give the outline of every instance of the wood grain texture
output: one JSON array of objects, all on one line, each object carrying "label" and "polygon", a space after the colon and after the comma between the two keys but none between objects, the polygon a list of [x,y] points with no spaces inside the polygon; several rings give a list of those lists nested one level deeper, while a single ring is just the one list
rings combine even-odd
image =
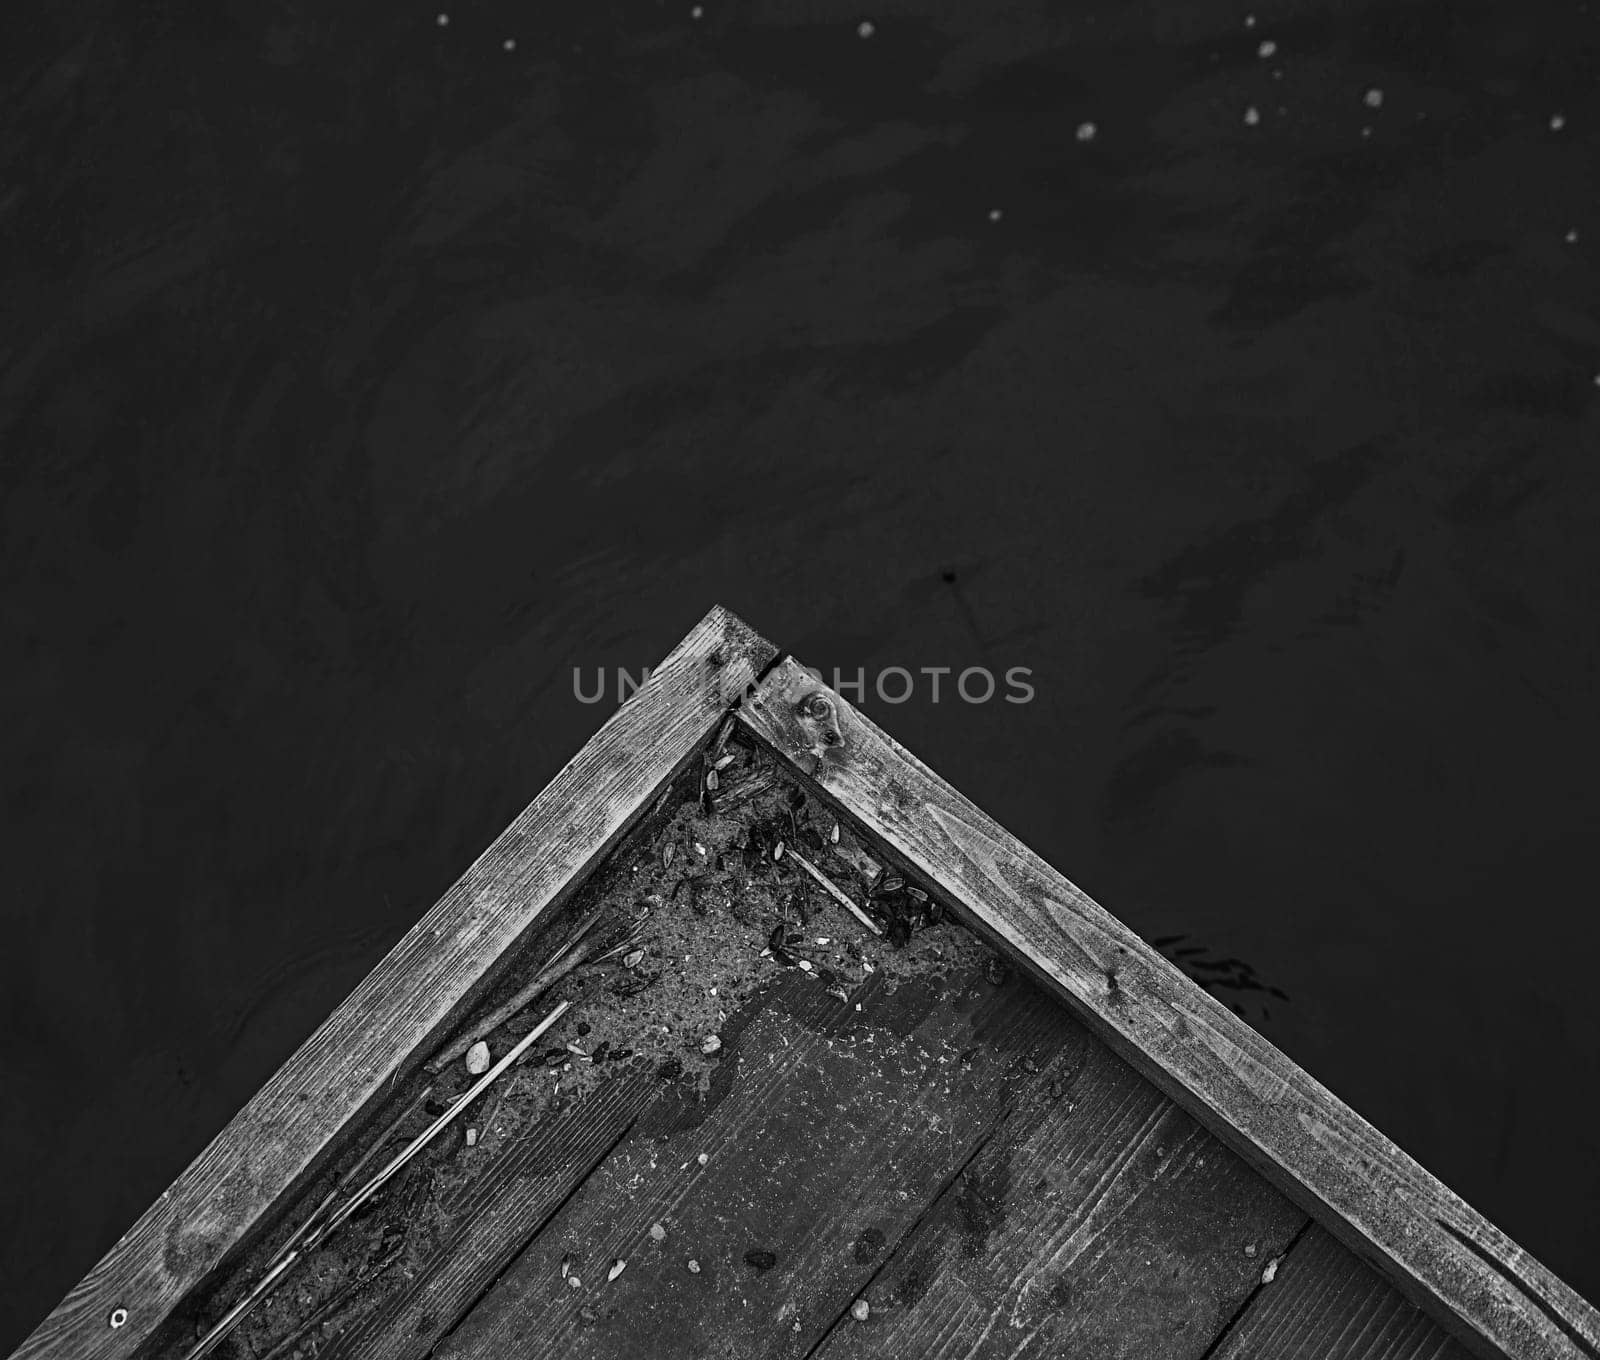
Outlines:
[{"label": "wood grain texture", "polygon": [[[707,1114],[662,1125],[646,1116],[436,1353],[440,1360],[566,1358],[804,1357],[850,1305],[857,1292],[941,1190],[1002,1123],[1034,1067],[1093,1042],[1059,1005],[1029,986],[1032,1000],[1019,1002],[1014,988],[996,989],[971,970],[951,982],[914,980],[889,991],[876,974],[841,1001],[803,974],[792,973],[772,990],[725,1053],[730,1082]],[[618,1258],[627,1264],[615,1279],[606,1278]],[[649,1230],[657,1222],[666,1230],[658,1243]]]},{"label": "wood grain texture", "polygon": [[[205,1278],[285,1194],[304,1180],[337,1134],[367,1109],[386,1083],[479,987],[496,960],[540,917],[565,899],[585,872],[604,855],[772,659],[772,647],[720,607],[707,615],[649,678],[250,1101],[14,1353],[18,1360],[51,1357],[98,1360],[129,1356],[193,1286]],[[113,1330],[108,1318],[118,1307],[128,1310],[127,1324]]]},{"label": "wood grain texture", "polygon": [[361,1323],[331,1339],[318,1350],[319,1360],[421,1360],[489,1287],[578,1185],[582,1184],[628,1132],[658,1092],[652,1075],[629,1071],[614,1078],[588,1102],[537,1124],[527,1134],[500,1147],[493,1166],[473,1178],[466,1192],[440,1202],[441,1217],[428,1258]]},{"label": "wood grain texture", "polygon": [[820,1360],[875,1356],[916,1356],[934,1360],[1022,1360],[1071,1355],[1076,1360],[1200,1360],[1257,1286],[1264,1262],[1282,1252],[1307,1223],[1305,1215],[1100,1042],[1092,1039],[1039,1078],[1034,1106],[1019,1108],[886,1263],[867,1289],[868,1318],[842,1317],[816,1352]]},{"label": "wood grain texture", "polygon": [[951,906],[1041,979],[1121,1055],[1362,1256],[1372,1261],[1477,1354],[1528,1360],[1593,1360],[1600,1355],[1600,1315],[1579,1295],[1248,1026],[791,658],[776,666],[740,710],[740,721],[797,769],[807,785],[878,840],[884,851],[948,898]]},{"label": "wood grain texture", "polygon": [[1468,1352],[1381,1277],[1364,1265],[1326,1231],[1314,1225],[1283,1259],[1271,1284],[1263,1285],[1215,1351],[1211,1360],[1404,1360],[1467,1360]]}]

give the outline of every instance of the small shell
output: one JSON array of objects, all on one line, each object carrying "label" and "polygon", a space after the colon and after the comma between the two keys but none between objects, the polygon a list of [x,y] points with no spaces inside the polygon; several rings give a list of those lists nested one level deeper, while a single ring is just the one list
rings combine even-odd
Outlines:
[{"label": "small shell", "polygon": [[855,1301],[851,1308],[851,1315],[858,1321],[865,1322],[870,1314],[870,1306],[867,1300],[863,1298]]},{"label": "small shell", "polygon": [[670,867],[675,853],[676,847],[675,843],[669,843],[665,847],[663,851],[663,867]]},{"label": "small shell", "polygon": [[465,1062],[468,1073],[475,1076],[481,1075],[488,1070],[491,1063],[491,1056],[488,1044],[484,1040],[480,1040],[471,1045],[465,1056]]},{"label": "small shell", "polygon": [[478,1129],[470,1127],[465,1130],[465,1145],[470,1148],[476,1145],[478,1134]]},{"label": "small shell", "polygon": [[607,1278],[608,1283],[617,1279],[626,1267],[626,1261],[622,1258],[616,1258],[608,1273]]},{"label": "small shell", "polygon": [[705,786],[708,791],[714,792],[718,789],[720,782],[720,778],[716,768],[713,768],[707,772],[705,779]]},{"label": "small shell", "polygon": [[1268,1261],[1261,1275],[1261,1284],[1268,1284],[1274,1281],[1279,1263],[1277,1258]]},{"label": "small shell", "polygon": [[651,1238],[658,1243],[664,1241],[667,1235],[665,1226],[658,1222],[652,1225],[649,1231]]},{"label": "small shell", "polygon": [[801,970],[809,973],[813,971],[813,966],[809,960],[801,959],[798,966]]},{"label": "small shell", "polygon": [[780,861],[783,857],[785,849],[785,843],[780,839],[775,845],[773,850],[772,857],[775,862]]},{"label": "small shell", "polygon": [[703,1166],[707,1165],[709,1158],[707,1153],[702,1152],[698,1154],[697,1160],[699,1165]]},{"label": "small shell", "polygon": [[570,1288],[576,1289],[581,1287],[581,1280],[576,1274],[567,1276],[567,1283]]},{"label": "small shell", "polygon": [[719,1036],[714,1033],[705,1037],[700,1045],[702,1053],[708,1055],[713,1054],[720,1050],[722,1042]]},{"label": "small shell", "polygon": [[560,1273],[562,1278],[566,1278],[569,1275],[571,1260],[569,1253],[563,1255],[560,1264]]},{"label": "small shell", "polygon": [[623,963],[626,968],[633,969],[640,963],[644,956],[646,950],[640,949],[636,949],[627,953],[623,959]]},{"label": "small shell", "polygon": [[829,834],[829,839],[831,843],[838,844],[840,840],[841,830],[839,823],[836,820],[832,825]]},{"label": "small shell", "polygon": [[690,1259],[687,1264],[687,1268],[690,1273],[699,1273],[701,1268],[699,1262],[694,1259]]},{"label": "small shell", "polygon": [[719,771],[724,769],[734,761],[735,757],[734,753],[728,753],[719,758],[714,764],[713,769]]}]

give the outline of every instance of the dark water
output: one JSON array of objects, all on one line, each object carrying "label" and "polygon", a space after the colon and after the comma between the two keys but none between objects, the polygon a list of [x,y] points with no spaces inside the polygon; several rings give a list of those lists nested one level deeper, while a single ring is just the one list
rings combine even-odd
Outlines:
[{"label": "dark water", "polygon": [[1030,667],[1034,702],[864,704],[917,752],[1135,928],[1240,958],[1292,999],[1249,1014],[1274,1040],[1586,1294],[1599,1295],[1600,1141],[1588,1113],[1600,1075],[1594,858],[1600,497],[1600,38],[1585,4],[1329,3],[754,5],[512,5],[424,6],[64,1],[4,20],[0,288],[6,941],[0,1023],[0,1346],[21,1337],[590,733],[606,710],[574,699],[572,668],[647,666],[719,600],[817,667]]}]

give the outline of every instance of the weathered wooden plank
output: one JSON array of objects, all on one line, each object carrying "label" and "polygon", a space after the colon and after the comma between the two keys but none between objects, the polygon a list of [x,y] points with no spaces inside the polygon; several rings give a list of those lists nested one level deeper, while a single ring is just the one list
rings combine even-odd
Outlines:
[{"label": "weathered wooden plank", "polygon": [[1571,1360],[1600,1357],[1600,1316],[1579,1295],[1249,1027],[792,659],[784,660],[740,709],[741,722],[795,767],[811,788],[862,827],[1063,999],[1121,1055],[1359,1253],[1372,1260],[1477,1354],[1528,1360]]},{"label": "weathered wooden plank", "polygon": [[931,1360],[1072,1356],[1076,1360],[1200,1360],[1258,1284],[1264,1263],[1280,1254],[1308,1222],[1304,1214],[1097,1040],[1091,1040],[1068,1072],[1041,1074],[1037,1110],[1020,1109],[927,1214],[866,1290],[867,1318],[843,1317],[815,1353],[820,1360],[913,1355]]},{"label": "weathered wooden plank", "polygon": [[[636,1128],[436,1353],[440,1360],[561,1357],[804,1356],[855,1298],[859,1289],[938,1192],[998,1127],[1028,1071],[1093,1041],[1053,1002],[1030,987],[1031,999],[992,987],[970,969],[954,982],[911,980],[890,991],[875,974],[842,1002],[798,972],[773,989],[728,1052],[733,1080],[705,1118]],[[660,1242],[650,1232],[657,1222],[666,1230]],[[627,1265],[608,1279],[618,1258]]]},{"label": "weathered wooden plank", "polygon": [[496,1279],[576,1187],[584,1182],[646,1109],[660,1087],[651,1074],[624,1071],[592,1099],[535,1126],[528,1135],[499,1148],[494,1165],[471,1181],[470,1192],[440,1204],[447,1219],[426,1262],[359,1325],[333,1338],[318,1351],[319,1360],[421,1360]]},{"label": "weathered wooden plank", "polygon": [[[470,1000],[495,962],[534,922],[562,901],[682,765],[773,656],[772,646],[720,607],[706,616],[652,675],[480,857],[22,1344],[15,1356],[90,1360],[129,1356],[185,1295],[313,1168],[340,1130],[357,1117],[460,1003]],[[114,1329],[109,1319],[124,1308],[127,1321]]]},{"label": "weathered wooden plank", "polygon": [[1271,1285],[1263,1285],[1215,1351],[1214,1360],[1249,1360],[1266,1355],[1278,1360],[1466,1360],[1466,1350],[1380,1276],[1365,1266],[1324,1229],[1314,1225],[1280,1262]]}]

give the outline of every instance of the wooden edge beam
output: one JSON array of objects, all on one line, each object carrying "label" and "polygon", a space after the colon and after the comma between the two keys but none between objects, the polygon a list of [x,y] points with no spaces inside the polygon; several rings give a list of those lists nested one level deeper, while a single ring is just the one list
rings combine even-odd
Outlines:
[{"label": "wooden edge beam", "polygon": [[948,904],[1019,962],[1089,1025],[1109,1046],[1434,1317],[1477,1355],[1515,1360],[1596,1360],[1600,1355],[1600,1316],[1584,1299],[1240,1019],[791,658],[783,659],[739,710],[739,720],[835,809],[851,817],[951,899]]},{"label": "wooden edge beam", "polygon": [[380,1098],[383,1089],[528,928],[562,902],[644,811],[776,655],[774,647],[721,607],[712,610],[273,1076],[12,1355],[14,1360],[106,1360],[130,1356],[199,1282],[309,1174],[336,1136]]}]

